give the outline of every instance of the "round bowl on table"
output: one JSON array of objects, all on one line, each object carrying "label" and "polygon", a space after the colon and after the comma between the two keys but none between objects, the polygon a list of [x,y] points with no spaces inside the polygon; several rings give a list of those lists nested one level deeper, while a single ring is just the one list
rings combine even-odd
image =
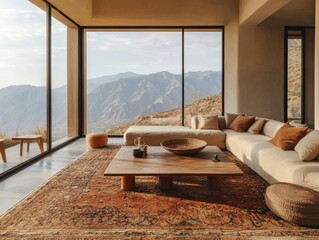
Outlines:
[{"label": "round bowl on table", "polygon": [[161,142],[161,146],[166,150],[175,154],[182,155],[189,155],[194,154],[200,151],[206,147],[207,144],[208,143],[202,140],[191,138],[184,138],[182,139],[171,139]]}]

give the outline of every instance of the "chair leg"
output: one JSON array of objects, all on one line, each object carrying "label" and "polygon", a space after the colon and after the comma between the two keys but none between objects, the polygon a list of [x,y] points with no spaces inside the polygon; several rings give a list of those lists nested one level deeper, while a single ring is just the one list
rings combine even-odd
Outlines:
[{"label": "chair leg", "polygon": [[20,156],[22,156],[23,152],[23,140],[20,140]]},{"label": "chair leg", "polygon": [[1,143],[0,144],[0,150],[3,161],[4,162],[6,163],[7,162],[6,159],[6,155],[4,146],[3,142]]},{"label": "chair leg", "polygon": [[41,137],[38,142],[39,148],[41,153],[44,152],[43,140]]}]

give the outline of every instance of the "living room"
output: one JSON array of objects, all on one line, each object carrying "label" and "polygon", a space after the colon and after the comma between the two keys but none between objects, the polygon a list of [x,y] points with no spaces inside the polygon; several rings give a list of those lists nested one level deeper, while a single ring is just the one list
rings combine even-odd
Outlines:
[{"label": "living room", "polygon": [[[127,238],[131,239],[160,238],[210,239],[215,238],[227,239],[261,237],[296,236],[314,239],[319,236],[318,218],[311,216],[296,220],[297,210],[278,213],[266,201],[266,189],[279,182],[304,186],[316,197],[319,180],[317,154],[313,157],[305,156],[310,150],[318,152],[318,145],[305,145],[305,141],[316,142],[319,123],[318,102],[317,39],[318,6],[314,0],[249,0],[151,1],[55,0],[27,0],[0,4],[1,16],[0,43],[3,50],[0,95],[2,106],[0,134],[4,146],[0,171],[0,195],[3,200],[0,206],[2,213],[1,236],[9,238],[53,238],[59,234],[65,238]],[[175,177],[161,176],[161,167],[146,173],[128,173],[141,166],[121,165],[122,174],[116,174],[110,167],[126,152],[118,149],[128,147],[130,159],[136,141],[144,139],[149,157],[159,149],[165,157],[168,153],[160,145],[169,139],[189,137],[205,141],[207,146],[194,157],[207,155],[235,163],[236,168],[219,174],[226,176],[219,181],[206,165],[196,167],[186,155],[190,168],[177,170],[179,164],[163,169]],[[300,135],[287,152],[269,142],[288,121]],[[243,133],[233,133],[238,126],[230,126],[252,115],[253,119]],[[212,120],[217,127],[211,131],[204,127],[208,115],[220,115]],[[248,131],[260,118],[263,122],[256,136]],[[314,213],[319,200],[315,199],[306,210]],[[168,158],[176,162],[179,154]],[[299,158],[290,166],[292,156]],[[288,191],[290,184],[279,191]],[[125,174],[137,176],[133,180]],[[210,161],[214,166],[221,163]],[[147,160],[145,156],[138,163]],[[286,137],[291,133],[283,132]]]}]

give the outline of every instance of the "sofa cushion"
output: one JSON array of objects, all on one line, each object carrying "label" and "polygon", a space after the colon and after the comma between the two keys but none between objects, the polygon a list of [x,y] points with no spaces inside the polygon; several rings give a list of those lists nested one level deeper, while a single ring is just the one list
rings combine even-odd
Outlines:
[{"label": "sofa cushion", "polygon": [[199,126],[198,129],[219,129],[218,122],[218,115],[198,115],[199,122]]},{"label": "sofa cushion", "polygon": [[194,138],[206,141],[208,145],[215,145],[222,149],[225,149],[225,141],[226,135],[220,130],[209,130],[205,129],[201,130],[195,130],[187,127],[179,126],[130,126],[124,134],[124,141],[125,145],[130,146],[134,146],[134,139],[138,137],[143,137],[146,144],[152,146],[159,146],[161,142],[169,139],[180,138]]},{"label": "sofa cushion", "polygon": [[265,123],[263,128],[261,132],[264,135],[268,137],[273,138],[278,130],[284,125],[284,124],[285,123],[274,120],[267,119],[266,123]]},{"label": "sofa cushion", "polygon": [[251,126],[255,119],[255,116],[242,116],[240,115],[236,117],[229,126],[229,129],[231,129],[238,132],[246,132],[250,126]]},{"label": "sofa cushion", "polygon": [[269,137],[262,135],[253,135],[249,133],[239,133],[228,129],[224,131],[227,135],[226,140],[226,148],[230,151],[238,158],[255,171],[269,183],[271,184],[277,182],[286,182],[293,183],[309,187],[318,191],[319,191],[319,162],[315,161],[305,162],[301,161],[296,151],[291,150],[289,151],[284,151],[268,142]]},{"label": "sofa cushion", "polygon": [[261,131],[266,121],[266,119],[258,118],[257,120],[256,118],[254,122],[247,131],[248,132],[252,134],[260,134]]},{"label": "sofa cushion", "polygon": [[298,154],[301,160],[309,161],[317,158],[319,154],[319,132],[318,130],[314,130],[309,133],[299,141],[299,143],[295,146],[295,150]]},{"label": "sofa cushion", "polygon": [[309,127],[296,127],[292,126],[288,123],[287,123],[281,127],[277,132],[275,136],[269,142],[282,149],[283,150],[292,150],[301,139],[302,138],[306,135],[308,128]]},{"label": "sofa cushion", "polygon": [[225,116],[223,116],[219,115],[218,118],[218,123],[219,129],[226,129],[226,121]]}]

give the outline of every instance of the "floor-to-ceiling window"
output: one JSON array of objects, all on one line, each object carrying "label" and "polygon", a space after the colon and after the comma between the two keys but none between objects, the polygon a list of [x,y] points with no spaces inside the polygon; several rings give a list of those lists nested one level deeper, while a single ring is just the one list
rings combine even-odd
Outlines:
[{"label": "floor-to-ceiling window", "polygon": [[[46,114],[47,110],[46,101],[46,11],[42,10],[28,1],[16,0],[0,1],[0,104],[0,138],[5,139],[5,145],[7,149],[19,143],[10,139],[20,135],[33,134],[42,135],[45,140],[47,135]],[[21,161],[19,152],[12,153],[7,150],[7,163],[1,165],[3,171],[7,169]],[[34,149],[39,153],[39,149]]]},{"label": "floor-to-ceiling window", "polygon": [[[51,103],[52,107],[52,146],[56,146],[72,137],[77,135],[69,132],[76,132],[77,128],[71,121],[71,112],[78,109],[78,102],[76,97],[78,89],[76,87],[78,81],[77,76],[74,72],[73,66],[77,63],[77,59],[72,57],[76,53],[77,49],[72,49],[72,45],[76,45],[76,42],[68,44],[68,40],[76,40],[77,36],[77,29],[75,25],[55,10],[52,10],[51,31],[51,65],[52,99]],[[72,90],[76,91],[72,95]],[[73,131],[69,131],[71,127]],[[73,37],[69,37],[73,34]]]},{"label": "floor-to-ceiling window", "polygon": [[299,30],[291,30],[287,32],[287,71],[287,100],[286,98],[287,104],[287,111],[286,109],[287,120],[293,120],[301,122],[303,118],[303,94],[304,82],[303,71],[304,73],[303,64],[303,31]]},{"label": "floor-to-ceiling window", "polygon": [[0,177],[4,176],[9,170],[14,169],[36,159],[42,152],[41,144],[38,145],[37,140],[31,140],[29,149],[26,139],[21,153],[18,141],[11,139],[18,136],[27,139],[26,135],[40,135],[44,143],[44,152],[49,150],[68,139],[78,136],[78,55],[78,26],[61,12],[45,1],[12,0],[0,2],[0,112],[0,139],[5,139],[6,162],[0,158]]},{"label": "floor-to-ceiling window", "polygon": [[222,31],[219,29],[185,29],[184,34],[184,50],[185,92],[185,125],[190,127],[190,120],[193,115],[204,114],[222,114],[222,53]]},{"label": "floor-to-ceiling window", "polygon": [[87,132],[106,131],[112,135],[123,134],[130,125],[183,125],[187,125],[191,116],[197,114],[222,114],[222,28],[207,28],[146,29],[140,28],[138,29],[86,29],[86,93],[86,110]]}]

